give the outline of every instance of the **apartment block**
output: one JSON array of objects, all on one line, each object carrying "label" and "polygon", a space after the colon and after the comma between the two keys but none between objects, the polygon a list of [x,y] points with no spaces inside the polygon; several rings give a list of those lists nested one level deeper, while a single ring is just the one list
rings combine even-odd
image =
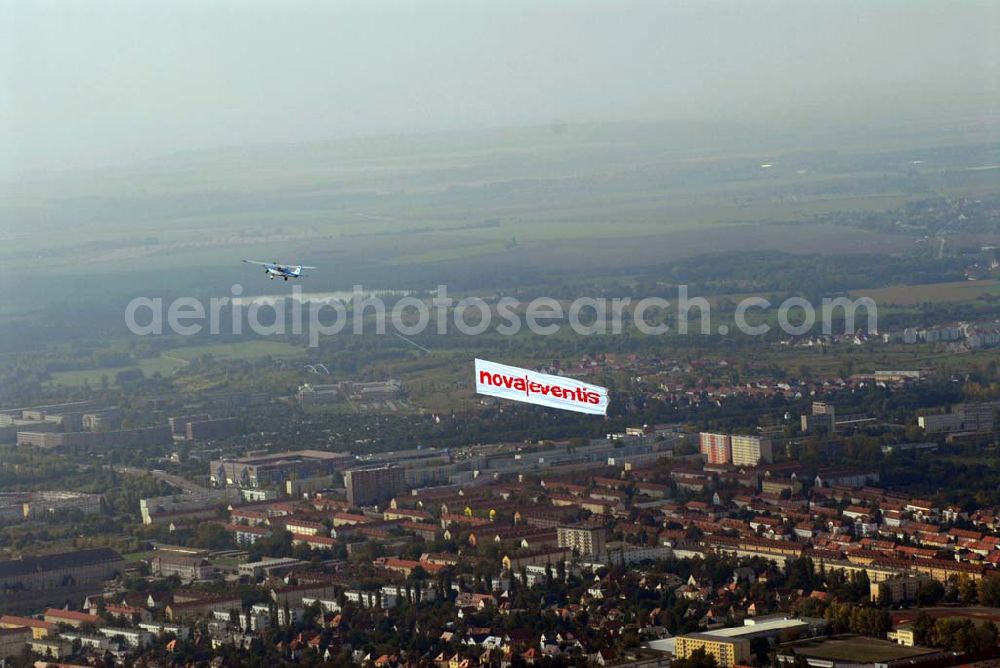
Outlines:
[{"label": "apartment block", "polygon": [[344,472],[344,481],[347,492],[347,500],[353,506],[369,505],[389,500],[404,490],[406,486],[404,468],[397,466],[390,465],[376,467],[353,469]]},{"label": "apartment block", "polygon": [[702,649],[705,653],[714,657],[717,665],[721,668],[730,668],[737,664],[747,664],[750,658],[750,640],[743,638],[728,638],[701,633],[681,635],[676,636],[674,654],[676,658],[687,659],[698,649]]},{"label": "apartment block", "polygon": [[699,451],[706,457],[708,464],[727,464],[732,462],[731,443],[731,439],[729,435],[703,432],[699,434]]},{"label": "apartment block", "polygon": [[769,463],[773,460],[771,439],[765,437],[748,435],[731,435],[730,439],[731,451],[731,460],[734,465],[741,466],[755,466],[762,462]]},{"label": "apartment block", "polygon": [[567,525],[557,527],[557,545],[561,548],[569,548],[581,555],[587,555],[604,552],[606,540],[606,531],[603,526],[595,525],[584,526],[580,525]]}]

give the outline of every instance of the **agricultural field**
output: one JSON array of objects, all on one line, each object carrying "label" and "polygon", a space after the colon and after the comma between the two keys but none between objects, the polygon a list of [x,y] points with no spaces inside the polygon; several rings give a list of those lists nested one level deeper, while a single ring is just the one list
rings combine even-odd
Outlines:
[{"label": "agricultural field", "polygon": [[[321,291],[364,287],[422,289],[446,282],[457,288],[499,288],[600,272],[618,274],[708,252],[773,250],[826,253],[895,253],[907,251],[914,241],[904,236],[809,222],[826,212],[887,211],[929,194],[983,193],[996,185],[967,167],[990,161],[992,146],[975,146],[967,132],[929,136],[823,136],[804,154],[796,137],[745,132],[745,128],[696,124],[579,125],[555,133],[549,128],[366,139],[295,146],[271,146],[182,154],[126,168],[26,178],[0,187],[0,220],[10,220],[0,240],[0,258],[11,275],[9,288],[0,298],[0,311],[16,311],[49,301],[123,306],[133,296],[226,294],[235,282],[249,289],[282,293],[288,286],[261,281],[262,275],[239,263],[242,258],[304,262],[318,267],[309,280]],[[44,277],[25,271],[40,262],[46,266]],[[38,247],[38,239],[57,238],[60,243]]]},{"label": "agricultural field", "polygon": [[164,357],[189,361],[193,360],[204,355],[210,355],[216,359],[225,360],[231,359],[252,360],[269,356],[278,359],[288,359],[300,357],[303,353],[303,349],[296,346],[278,341],[262,340],[255,339],[247,341],[191,346],[174,349],[164,354]]},{"label": "agricultural field", "polygon": [[1000,282],[993,280],[981,280],[918,285],[906,285],[855,291],[851,293],[853,297],[870,297],[878,304],[895,305],[913,305],[927,303],[967,302],[986,296],[1000,297]]},{"label": "agricultural field", "polygon": [[834,377],[848,369],[853,373],[870,373],[876,370],[911,369],[933,369],[946,373],[962,373],[988,364],[992,361],[1000,361],[1000,349],[982,350],[973,355],[956,353],[928,344],[900,345],[872,344],[861,346],[843,345],[826,348],[825,352],[818,348],[787,348],[766,350],[754,355],[755,361],[762,364],[772,364],[794,376],[801,375],[804,368],[817,377]]},{"label": "agricultural field", "polygon": [[81,386],[86,384],[97,388],[102,382],[102,378],[106,378],[111,385],[115,385],[115,377],[119,372],[140,369],[147,378],[157,373],[165,377],[187,366],[194,360],[207,355],[219,360],[253,360],[269,357],[276,359],[290,360],[302,357],[304,353],[302,348],[278,341],[260,340],[247,341],[200,345],[175,348],[161,353],[156,357],[139,360],[135,365],[56,372],[51,375],[51,383],[60,386]]}]

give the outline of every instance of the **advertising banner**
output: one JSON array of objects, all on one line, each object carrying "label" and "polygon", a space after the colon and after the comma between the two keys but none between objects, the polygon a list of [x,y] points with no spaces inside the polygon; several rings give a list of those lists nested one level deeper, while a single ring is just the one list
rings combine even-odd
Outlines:
[{"label": "advertising banner", "polygon": [[526,369],[504,365],[484,360],[475,359],[476,390],[479,394],[590,414],[606,415],[608,403],[608,392],[606,388],[586,383],[570,378],[540,373]]}]

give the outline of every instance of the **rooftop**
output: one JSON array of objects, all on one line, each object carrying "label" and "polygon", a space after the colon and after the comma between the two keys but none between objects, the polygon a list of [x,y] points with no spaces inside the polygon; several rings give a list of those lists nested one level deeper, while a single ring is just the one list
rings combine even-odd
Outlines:
[{"label": "rooftop", "polygon": [[54,570],[86,566],[111,561],[121,561],[122,557],[119,553],[109,548],[99,548],[39,556],[31,556],[13,560],[0,561],[0,578],[17,577]]},{"label": "rooftop", "polygon": [[910,658],[940,651],[924,647],[906,647],[890,641],[861,636],[846,635],[824,638],[816,638],[782,645],[780,651],[784,652],[794,649],[795,654],[810,658],[859,663],[869,663],[884,662]]}]

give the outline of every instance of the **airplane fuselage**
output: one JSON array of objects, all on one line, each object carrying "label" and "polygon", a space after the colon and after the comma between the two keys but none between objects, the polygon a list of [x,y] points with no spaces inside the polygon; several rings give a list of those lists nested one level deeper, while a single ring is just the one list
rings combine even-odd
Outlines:
[{"label": "airplane fuselage", "polygon": [[242,262],[265,267],[264,268],[265,273],[272,281],[275,277],[284,279],[286,281],[290,278],[300,278],[304,276],[303,269],[315,269],[316,267],[297,265],[284,265],[277,262],[270,262],[245,259]]},{"label": "airplane fuselage", "polygon": [[275,277],[282,278],[287,281],[290,278],[297,278],[301,277],[301,267],[290,267],[278,265],[266,265],[265,272],[272,281]]}]

